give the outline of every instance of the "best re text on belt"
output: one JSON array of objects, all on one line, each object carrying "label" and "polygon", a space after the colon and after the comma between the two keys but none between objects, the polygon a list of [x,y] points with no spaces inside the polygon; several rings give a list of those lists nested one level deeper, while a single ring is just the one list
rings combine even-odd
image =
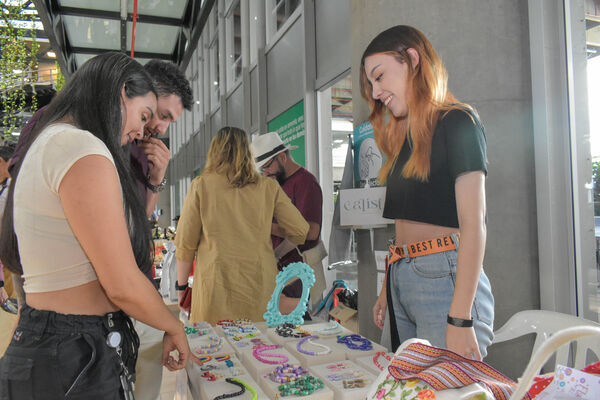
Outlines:
[{"label": "best re text on belt", "polygon": [[405,245],[410,258],[433,254],[443,252],[450,250],[455,250],[456,246],[452,240],[452,236],[449,235],[402,245],[389,245],[388,263],[389,265],[401,259],[406,257],[404,247]]}]

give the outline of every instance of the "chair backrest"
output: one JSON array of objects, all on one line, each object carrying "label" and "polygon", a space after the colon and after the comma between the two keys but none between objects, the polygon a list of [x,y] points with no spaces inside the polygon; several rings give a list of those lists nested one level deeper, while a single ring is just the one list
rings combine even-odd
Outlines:
[{"label": "chair backrest", "polygon": [[542,344],[533,354],[524,372],[516,389],[511,396],[510,400],[521,400],[528,390],[533,382],[534,377],[542,366],[554,352],[573,341],[580,343],[596,343],[596,347],[600,341],[600,327],[585,325],[572,326],[557,332]]},{"label": "chair backrest", "polygon": [[[600,324],[578,317],[566,314],[549,311],[539,310],[526,310],[515,314],[499,329],[495,333],[493,343],[501,342],[513,339],[531,333],[535,333],[536,335],[532,354],[535,354],[541,345],[552,335],[557,332],[566,328],[581,326],[591,326],[600,328]],[[576,351],[571,355],[572,346],[568,343],[560,347],[556,352],[556,358],[555,365],[562,365],[569,366],[580,369],[586,365],[586,361],[588,350],[593,352],[600,360],[600,340],[596,337],[585,337],[575,341],[576,343]],[[572,366],[570,364],[569,360],[573,360]]]}]

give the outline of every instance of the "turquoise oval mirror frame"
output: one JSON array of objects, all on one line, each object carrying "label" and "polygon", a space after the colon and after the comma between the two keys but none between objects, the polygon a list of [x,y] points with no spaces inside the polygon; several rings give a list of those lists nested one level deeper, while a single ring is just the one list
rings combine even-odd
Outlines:
[{"label": "turquoise oval mirror frame", "polygon": [[[315,282],[315,277],[314,272],[308,264],[301,262],[288,264],[283,270],[279,272],[276,278],[276,285],[271,298],[267,306],[267,310],[263,316],[266,322],[267,326],[271,327],[279,325],[283,323],[291,323],[297,325],[302,325],[304,321],[303,317],[307,309],[307,303],[310,290]],[[297,278],[301,279],[302,285],[302,294],[299,302],[295,309],[290,314],[282,315],[279,309],[279,300],[286,283]]]}]

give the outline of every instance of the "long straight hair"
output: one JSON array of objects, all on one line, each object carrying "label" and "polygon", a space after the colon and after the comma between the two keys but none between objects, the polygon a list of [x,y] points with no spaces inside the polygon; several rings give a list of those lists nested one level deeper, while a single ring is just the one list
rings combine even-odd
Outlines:
[{"label": "long straight hair", "polygon": [[147,273],[151,266],[150,252],[151,246],[151,234],[146,218],[145,207],[139,194],[130,167],[128,150],[121,146],[121,137],[125,116],[122,116],[122,106],[121,93],[124,87],[125,95],[129,98],[143,96],[151,92],[155,94],[150,77],[141,65],[130,57],[118,52],[108,52],[90,59],[74,74],[65,86],[52,101],[24,143],[24,154],[14,167],[2,224],[0,247],[0,258],[5,266],[13,272],[21,274],[22,268],[14,226],[13,213],[14,189],[25,155],[39,134],[50,124],[67,117],[76,128],[88,131],[99,139],[106,145],[114,160],[122,188],[124,209],[133,251],[140,270]]},{"label": "long straight hair", "polygon": [[[469,105],[459,102],[447,88],[447,72],[440,58],[427,38],[418,30],[410,26],[398,25],[383,31],[372,40],[362,55],[360,71],[360,87],[362,96],[369,104],[371,111],[369,120],[373,126],[376,143],[386,156],[386,160],[379,173],[379,181],[384,184],[406,140],[410,140],[413,152],[402,170],[402,175],[406,178],[415,178],[425,182],[429,176],[432,138],[436,123],[447,111],[454,109],[462,109],[470,113],[474,111]],[[389,121],[385,124],[387,107],[379,100],[372,99],[372,85],[368,79],[365,68],[365,58],[375,54],[387,54],[393,56],[399,62],[408,64],[408,114],[406,118],[397,118],[390,114]],[[419,56],[419,63],[414,67],[407,49],[415,49]]]},{"label": "long straight hair", "polygon": [[259,176],[255,166],[250,147],[248,136],[244,130],[233,127],[225,127],[219,130],[211,142],[207,156],[207,161],[203,173],[208,172],[214,172],[225,175],[232,186],[240,188],[250,184],[258,182]]}]

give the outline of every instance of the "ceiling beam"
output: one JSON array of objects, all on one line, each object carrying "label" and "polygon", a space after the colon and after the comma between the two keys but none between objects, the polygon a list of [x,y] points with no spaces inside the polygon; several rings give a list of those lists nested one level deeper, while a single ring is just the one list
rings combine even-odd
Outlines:
[{"label": "ceiling beam", "polygon": [[71,71],[68,64],[67,54],[67,49],[60,44],[59,43],[54,27],[53,15],[49,9],[47,0],[33,0],[34,3],[43,26],[52,47],[56,53],[56,59],[61,69],[63,76],[67,79],[69,78]]},{"label": "ceiling beam", "polygon": [[[119,51],[119,50],[112,49],[94,48],[80,47],[71,47],[71,51],[75,54],[83,54],[96,55],[101,54],[112,51]],[[143,52],[135,51],[135,58],[140,58],[157,59],[164,60],[173,61],[171,54],[158,53],[148,52]]]},{"label": "ceiling beam", "polygon": [[204,4],[194,20],[192,21],[191,30],[191,40],[188,41],[184,53],[176,58],[176,61],[179,65],[181,70],[185,71],[194,51],[196,48],[202,32],[208,20],[209,15],[216,2],[215,0],[205,0]]},{"label": "ceiling beam", "polygon": [[[121,20],[120,12],[118,11],[99,10],[78,8],[74,7],[64,7],[60,6],[60,13],[64,15],[84,17],[117,20]],[[138,14],[137,21],[139,23],[146,23],[171,26],[181,26],[181,19],[174,18],[148,15],[142,14]],[[132,14],[129,13],[127,17],[127,21],[132,21],[133,19]]]}]

